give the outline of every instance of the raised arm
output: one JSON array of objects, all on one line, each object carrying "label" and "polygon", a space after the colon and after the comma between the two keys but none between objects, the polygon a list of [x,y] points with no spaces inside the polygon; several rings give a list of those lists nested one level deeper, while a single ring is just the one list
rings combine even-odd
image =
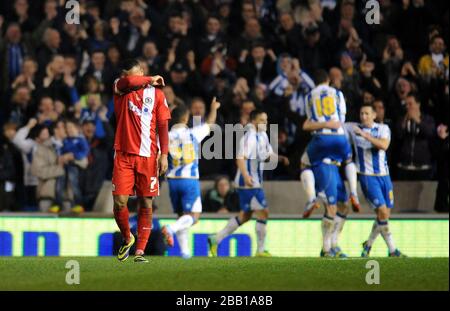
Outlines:
[{"label": "raised arm", "polygon": [[135,75],[133,76],[124,76],[118,79],[115,84],[114,91],[117,94],[122,94],[128,92],[132,90],[136,90],[145,87],[146,85],[161,86],[165,85],[164,79],[160,76],[139,76]]}]

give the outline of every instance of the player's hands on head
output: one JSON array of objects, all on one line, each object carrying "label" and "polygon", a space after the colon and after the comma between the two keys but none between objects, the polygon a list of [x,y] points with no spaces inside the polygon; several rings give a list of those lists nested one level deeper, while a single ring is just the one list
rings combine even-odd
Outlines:
[{"label": "player's hands on head", "polygon": [[156,75],[152,77],[151,85],[154,86],[165,86],[165,82],[163,77],[159,75]]},{"label": "player's hands on head", "polygon": [[159,174],[160,176],[164,176],[166,173],[168,169],[168,158],[167,154],[161,154],[159,158],[159,166],[158,164],[159,170]]}]

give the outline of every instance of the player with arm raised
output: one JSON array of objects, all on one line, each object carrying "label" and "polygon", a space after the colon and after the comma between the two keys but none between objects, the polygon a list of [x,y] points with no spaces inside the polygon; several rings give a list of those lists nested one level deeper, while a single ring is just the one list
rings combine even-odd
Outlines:
[{"label": "player with arm raised", "polygon": [[[152,199],[159,195],[159,176],[165,174],[168,166],[167,158],[168,152],[168,121],[170,117],[170,111],[162,91],[153,86],[164,86],[163,77],[146,77],[138,61],[134,60],[124,61],[121,77],[114,82],[114,108],[117,124],[114,146],[115,153],[113,175],[112,179],[114,204],[114,217],[123,237],[123,243],[119,250],[118,258],[121,262],[129,257],[129,250],[136,240],[130,232],[129,219],[129,213],[127,205],[129,196],[136,194],[139,199],[136,252],[134,262],[147,262],[143,255],[151,231],[152,221]],[[158,150],[157,135],[159,136],[160,150]],[[158,152],[161,153],[158,166]]]},{"label": "player with arm raised", "polygon": [[390,211],[394,205],[394,201],[393,186],[389,174],[386,152],[390,144],[391,134],[389,126],[375,122],[376,114],[374,107],[370,104],[363,104],[360,110],[360,123],[346,123],[345,126],[354,147],[358,174],[361,187],[366,198],[375,210],[377,218],[373,226],[368,240],[363,243],[363,248],[362,257],[369,257],[372,245],[380,233],[388,246],[390,257],[406,257],[396,247],[391,234],[388,223],[390,215]]},{"label": "player with arm raised", "polygon": [[251,219],[254,212],[257,219],[256,224],[257,246],[256,257],[271,257],[270,253],[265,249],[265,245],[267,221],[269,215],[264,191],[262,187],[263,179],[263,167],[264,163],[272,160],[280,160],[274,152],[271,146],[266,132],[267,128],[267,114],[260,110],[256,110],[251,113],[249,128],[239,142],[239,149],[236,161],[238,169],[236,175],[235,182],[240,200],[240,207],[241,211],[239,215],[230,219],[228,223],[221,231],[214,235],[209,236],[208,241],[211,253],[213,257],[217,256],[217,249],[219,244],[242,225]]},{"label": "player with arm raised", "polygon": [[[342,93],[336,89],[329,86],[329,76],[324,70],[318,70],[315,77],[317,87],[313,89],[307,97],[306,102],[307,119],[303,125],[303,129],[312,132],[313,136],[307,148],[306,155],[302,158],[302,163],[307,163],[312,172],[314,189],[309,191],[314,195],[318,193],[323,193],[326,201],[326,211],[322,220],[323,246],[321,255],[329,257],[335,256],[340,257],[345,257],[338,246],[338,237],[343,228],[348,211],[347,204],[348,198],[345,186],[340,176],[338,167],[342,162],[351,161],[351,149],[342,124],[345,122],[346,108],[345,100]],[[356,170],[353,170],[350,175],[351,192],[356,196]],[[304,217],[308,217],[316,204],[308,205],[310,210],[305,211]]]},{"label": "player with arm raised", "polygon": [[181,252],[181,256],[186,259],[191,257],[188,242],[189,228],[198,222],[202,210],[201,193],[199,178],[199,145],[203,139],[209,135],[211,130],[211,125],[216,122],[217,115],[217,111],[220,107],[220,103],[214,98],[211,104],[210,111],[205,124],[196,125],[191,129],[187,126],[190,116],[189,110],[184,106],[180,106],[174,109],[172,113],[174,126],[172,126],[169,135],[169,168],[167,176],[169,185],[169,189],[172,206],[174,211],[179,217],[175,223],[163,227],[162,232],[165,238],[166,244],[171,247],[175,244],[173,237],[175,233],[179,243]]}]

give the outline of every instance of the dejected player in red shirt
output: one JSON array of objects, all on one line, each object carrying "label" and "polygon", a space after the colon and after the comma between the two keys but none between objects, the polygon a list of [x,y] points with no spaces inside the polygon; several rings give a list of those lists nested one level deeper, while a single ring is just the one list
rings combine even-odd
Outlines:
[{"label": "dejected player in red shirt", "polygon": [[[114,82],[114,107],[117,124],[114,147],[115,151],[113,177],[114,216],[124,240],[119,250],[118,258],[121,262],[128,258],[130,249],[135,242],[135,237],[130,233],[129,214],[127,204],[129,196],[137,194],[138,198],[138,215],[136,252],[134,262],[147,262],[143,255],[152,228],[152,199],[159,195],[159,176],[164,175],[168,166],[167,158],[168,152],[168,121],[171,117],[169,108],[163,92],[153,86],[164,86],[164,80],[161,76],[150,77],[144,76],[144,72],[137,60],[129,60],[124,62],[121,77]],[[159,164],[158,155],[160,150]],[[158,136],[160,149],[158,147]]]}]

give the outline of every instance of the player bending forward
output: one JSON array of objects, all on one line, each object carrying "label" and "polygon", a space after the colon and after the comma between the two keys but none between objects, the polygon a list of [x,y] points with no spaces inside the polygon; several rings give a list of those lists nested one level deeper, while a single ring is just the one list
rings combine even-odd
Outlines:
[{"label": "player bending forward", "polygon": [[199,145],[202,140],[208,136],[211,130],[210,126],[215,123],[217,115],[217,111],[220,107],[220,103],[214,98],[211,104],[210,111],[205,124],[195,126],[191,129],[187,126],[190,116],[189,110],[184,106],[177,107],[172,113],[174,126],[170,130],[169,137],[170,141],[169,146],[169,170],[167,175],[169,187],[170,196],[174,212],[178,214],[179,218],[175,223],[162,227],[162,232],[165,238],[166,244],[171,247],[174,245],[173,235],[176,234],[181,252],[181,256],[186,259],[191,257],[188,241],[189,232],[189,228],[198,222],[202,209],[200,184],[199,179]]},{"label": "player bending forward", "polygon": [[346,123],[345,126],[355,150],[357,168],[361,187],[364,194],[367,199],[376,212],[377,218],[373,226],[368,240],[363,243],[362,257],[369,257],[372,245],[380,233],[388,246],[390,257],[406,257],[396,247],[388,223],[390,215],[390,211],[394,205],[393,186],[389,174],[389,170],[386,157],[386,151],[389,147],[391,136],[390,130],[388,126],[383,124],[375,123],[376,113],[372,105],[368,104],[363,104],[360,110],[360,124],[354,123]]},{"label": "player bending forward", "polygon": [[241,211],[238,216],[230,219],[225,227],[215,235],[209,235],[208,240],[210,251],[212,256],[217,256],[217,248],[220,243],[242,225],[251,219],[254,212],[257,219],[256,224],[257,246],[256,257],[270,257],[271,255],[265,248],[266,232],[268,214],[267,204],[262,186],[263,180],[263,166],[265,162],[282,160],[273,151],[266,132],[267,128],[267,114],[261,110],[256,110],[251,113],[250,118],[251,123],[248,126],[248,130],[239,142],[239,149],[236,161],[238,169],[235,180],[240,201],[240,207]]},{"label": "player bending forward", "polygon": [[[167,158],[168,150],[168,121],[170,117],[170,111],[162,91],[152,86],[165,85],[161,77],[146,77],[137,60],[130,60],[123,63],[122,77],[116,80],[114,84],[114,107],[117,125],[114,147],[115,151],[113,177],[114,216],[123,238],[123,243],[120,248],[117,258],[121,261],[127,260],[130,249],[135,242],[135,237],[130,233],[129,214],[127,204],[129,196],[136,194],[139,199],[137,234],[137,242],[134,262],[147,262],[143,255],[152,228],[152,199],[159,195],[159,185],[158,176],[164,174],[168,166]],[[159,170],[157,161],[158,157],[157,132],[159,136],[161,151]]]}]

